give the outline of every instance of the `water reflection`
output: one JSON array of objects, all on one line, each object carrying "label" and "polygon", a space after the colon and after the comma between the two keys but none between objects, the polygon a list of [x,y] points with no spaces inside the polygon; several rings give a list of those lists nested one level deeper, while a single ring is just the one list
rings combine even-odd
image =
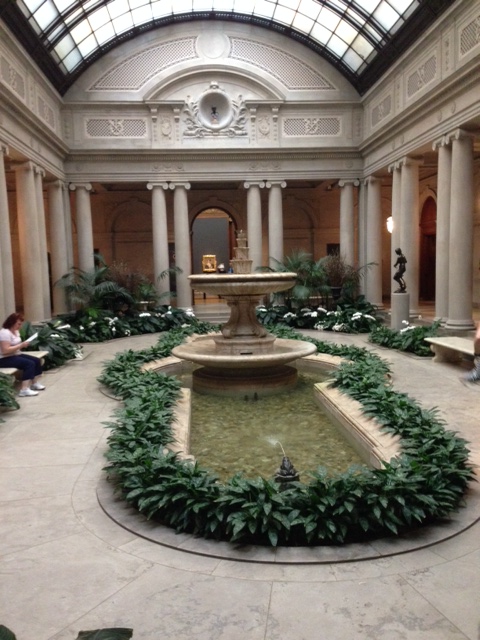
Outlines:
[{"label": "water reflection", "polygon": [[342,436],[320,406],[314,401],[313,384],[322,380],[320,375],[300,374],[297,388],[279,395],[262,398],[260,393],[252,398],[220,398],[192,392],[192,417],[190,451],[204,467],[208,468],[224,480],[241,471],[248,477],[272,477],[282,459],[282,447],[300,474],[300,480],[309,481],[305,471],[316,469],[320,465],[327,468],[330,473],[343,472],[353,464],[362,464],[361,458]]}]

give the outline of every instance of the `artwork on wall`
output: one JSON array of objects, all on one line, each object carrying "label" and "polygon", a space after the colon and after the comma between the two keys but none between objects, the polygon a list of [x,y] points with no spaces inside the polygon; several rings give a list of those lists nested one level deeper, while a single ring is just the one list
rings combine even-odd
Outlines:
[{"label": "artwork on wall", "polygon": [[210,254],[204,254],[202,257],[202,271],[207,273],[210,272],[215,272],[217,268],[217,266],[216,255]]}]

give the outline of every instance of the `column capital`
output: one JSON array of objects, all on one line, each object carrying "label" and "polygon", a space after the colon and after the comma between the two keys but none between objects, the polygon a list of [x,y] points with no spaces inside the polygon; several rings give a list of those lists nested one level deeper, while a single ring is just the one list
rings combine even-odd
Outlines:
[{"label": "column capital", "polygon": [[11,162],[11,167],[14,171],[23,170],[27,170],[31,171],[35,169],[35,164],[34,166],[33,162],[28,160],[28,161]]},{"label": "column capital", "polygon": [[388,166],[388,172],[391,173],[392,173],[397,170],[400,170],[401,166],[401,161],[397,160],[398,161],[395,161],[389,165]]},{"label": "column capital", "polygon": [[53,178],[55,179],[50,179],[44,182],[47,187],[53,187],[62,188],[62,190],[65,186],[65,184],[61,179],[57,178]]},{"label": "column capital", "polygon": [[0,140],[0,153],[4,155],[8,155],[9,151],[9,148],[7,144]]},{"label": "column capital", "polygon": [[382,178],[374,175],[370,176],[369,176],[364,179],[364,184],[370,185],[371,184],[375,184],[382,183]]},{"label": "column capital", "polygon": [[424,162],[423,158],[416,158],[409,156],[405,156],[399,160],[400,167],[409,166],[421,166],[425,163]]},{"label": "column capital", "polygon": [[170,182],[169,184],[168,182],[168,187],[170,190],[174,190],[178,187],[182,187],[188,190],[191,188],[191,184],[188,182]]},{"label": "column capital", "polygon": [[164,190],[168,190],[169,188],[169,182],[153,183],[150,182],[146,185],[148,190],[153,190],[154,187],[160,187],[164,189]]},{"label": "column capital", "polygon": [[342,188],[347,185],[352,185],[356,187],[360,185],[360,181],[357,179],[341,179],[338,181],[338,185],[341,189]]},{"label": "column capital", "polygon": [[452,142],[453,140],[468,139],[475,139],[475,133],[459,128],[458,128],[448,133],[444,136],[447,139],[448,143]]},{"label": "column capital", "polygon": [[265,182],[263,181],[248,181],[244,183],[244,187],[245,189],[249,189],[250,187],[257,186],[260,188],[264,188],[265,186]]},{"label": "column capital", "polygon": [[265,185],[268,190],[274,186],[278,186],[281,188],[285,188],[287,185],[286,181],[280,180],[278,181],[269,181],[265,182]]},{"label": "column capital", "polygon": [[40,166],[39,165],[35,165],[34,168],[34,173],[42,178],[46,177],[46,173],[44,169]]},{"label": "column capital", "polygon": [[87,191],[91,191],[92,189],[92,184],[90,183],[70,183],[68,188],[72,191],[76,191],[78,188],[82,188],[86,190]]},{"label": "column capital", "polygon": [[432,143],[432,150],[435,151],[439,148],[444,146],[448,146],[449,145],[451,141],[448,135],[443,135],[443,136],[439,138]]}]

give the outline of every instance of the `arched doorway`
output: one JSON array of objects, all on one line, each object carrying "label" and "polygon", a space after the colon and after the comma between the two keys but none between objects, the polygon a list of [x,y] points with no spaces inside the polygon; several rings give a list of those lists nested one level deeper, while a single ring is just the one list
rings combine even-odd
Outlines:
[{"label": "arched doorway", "polygon": [[436,203],[433,197],[429,196],[426,200],[423,206],[421,214],[420,233],[420,287],[419,296],[422,301],[433,301],[435,297],[436,250]]},{"label": "arched doorway", "polygon": [[[231,258],[233,257],[233,249],[235,242],[235,226],[232,217],[222,209],[215,207],[209,207],[200,212],[195,218],[192,224],[192,274],[200,274],[205,272],[205,265],[209,264],[208,272],[212,269],[217,272],[228,271]],[[203,294],[195,294],[195,296],[204,298]]]}]

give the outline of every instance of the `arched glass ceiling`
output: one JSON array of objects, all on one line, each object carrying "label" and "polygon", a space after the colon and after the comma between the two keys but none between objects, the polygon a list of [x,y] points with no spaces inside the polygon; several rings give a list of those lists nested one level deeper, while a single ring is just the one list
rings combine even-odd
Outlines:
[{"label": "arched glass ceiling", "polygon": [[[14,0],[15,9],[28,23],[42,47],[49,55],[65,79],[64,86],[69,85],[75,77],[93,61],[117,43],[148,29],[182,20],[218,18],[246,21],[275,29],[300,41],[327,57],[354,83],[395,37],[395,35],[418,10],[422,5],[445,4],[445,0],[44,0]],[[11,26],[14,21],[7,11],[3,16]],[[18,24],[15,35],[20,36]]]}]

